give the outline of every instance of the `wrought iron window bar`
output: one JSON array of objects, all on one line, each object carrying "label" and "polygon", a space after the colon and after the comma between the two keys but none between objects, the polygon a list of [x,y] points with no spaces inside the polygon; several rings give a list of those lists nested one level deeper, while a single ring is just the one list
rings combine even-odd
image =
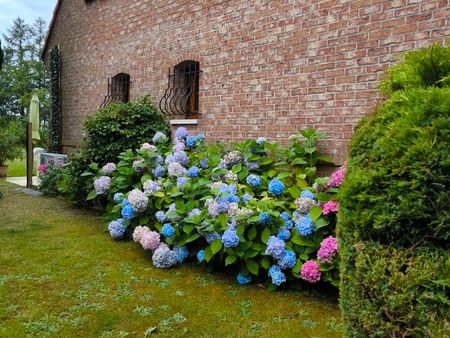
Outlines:
[{"label": "wrought iron window bar", "polygon": [[186,118],[192,118],[198,116],[199,106],[199,79],[202,72],[200,69],[199,63],[194,61],[184,61],[173,68],[168,70],[168,85],[159,103],[160,110],[167,116],[183,116]]},{"label": "wrought iron window bar", "polygon": [[102,108],[113,102],[129,102],[129,91],[131,83],[130,79],[130,75],[121,73],[108,79],[108,92],[101,104]]}]

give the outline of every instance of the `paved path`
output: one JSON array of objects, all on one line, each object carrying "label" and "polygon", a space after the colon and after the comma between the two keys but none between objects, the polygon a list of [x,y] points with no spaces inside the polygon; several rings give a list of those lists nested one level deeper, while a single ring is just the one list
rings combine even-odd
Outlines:
[{"label": "paved path", "polygon": [[[17,185],[25,187],[26,185],[27,180],[26,176],[22,176],[24,177],[7,177],[4,179],[8,182],[13,183]],[[39,180],[37,176],[33,176],[32,180],[32,184],[35,186],[37,186],[39,182]]]}]

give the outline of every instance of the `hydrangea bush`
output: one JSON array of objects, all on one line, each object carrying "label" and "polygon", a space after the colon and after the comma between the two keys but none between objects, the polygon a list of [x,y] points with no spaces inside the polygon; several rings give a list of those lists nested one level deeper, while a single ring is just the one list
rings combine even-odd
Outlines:
[{"label": "hydrangea bush", "polygon": [[342,168],[330,177],[316,178],[316,165],[330,160],[318,154],[315,143],[326,135],[309,129],[292,136],[288,147],[281,147],[262,138],[229,145],[205,145],[203,135],[191,136],[185,128],[178,128],[172,143],[164,133],[156,133],[153,139],[121,154],[116,163],[108,163],[102,167],[93,163],[84,176],[93,178],[94,189],[87,198],[92,199],[107,195],[109,200],[106,217],[110,234],[115,239],[131,238],[145,250],[151,252],[153,265],[160,268],[168,268],[184,262],[190,258],[211,269],[228,269],[236,272],[238,284],[247,284],[255,280],[269,280],[272,289],[290,280],[299,279],[307,283],[328,282],[336,286],[338,281],[337,242],[334,236],[336,215],[339,205],[336,198],[344,172]]}]

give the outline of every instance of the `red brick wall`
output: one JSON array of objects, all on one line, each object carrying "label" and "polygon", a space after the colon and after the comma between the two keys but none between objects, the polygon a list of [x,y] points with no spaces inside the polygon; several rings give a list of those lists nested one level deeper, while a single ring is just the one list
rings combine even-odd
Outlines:
[{"label": "red brick wall", "polygon": [[383,71],[400,53],[426,46],[435,41],[443,43],[450,34],[450,3],[445,0],[327,0],[296,1],[284,0],[200,0],[196,1],[96,0],[87,5],[83,0],[63,0],[48,45],[60,44],[62,53],[63,123],[65,149],[77,145],[81,137],[80,122],[84,116],[93,112],[101,103],[106,93],[107,79],[122,71],[131,75],[131,97],[150,94],[157,103],[167,85],[167,69],[186,59],[199,61],[203,72],[200,85],[200,111],[202,115],[197,128],[211,141],[233,140],[263,136],[271,139],[284,140],[296,130],[311,126],[328,132],[328,139],[323,145],[339,163],[345,159],[347,142],[357,121],[363,116],[370,113],[378,99],[377,86]]}]

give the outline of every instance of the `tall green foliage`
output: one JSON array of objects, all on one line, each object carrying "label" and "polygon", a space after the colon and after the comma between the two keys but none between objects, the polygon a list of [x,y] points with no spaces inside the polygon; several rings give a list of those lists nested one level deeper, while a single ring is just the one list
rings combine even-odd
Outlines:
[{"label": "tall green foliage", "polygon": [[62,131],[61,101],[60,78],[60,50],[58,46],[52,48],[49,55],[50,61],[49,67],[50,69],[50,85],[51,107],[51,111],[49,125],[49,151],[57,153],[61,151]]},{"label": "tall green foliage", "polygon": [[390,68],[382,87],[388,98],[373,114],[361,122],[350,144],[350,154],[346,178],[341,190],[338,229],[341,252],[341,305],[344,317],[346,337],[440,337],[450,330],[449,272],[450,260],[449,246],[450,230],[450,104],[450,47],[435,46],[407,54],[403,62]]}]

